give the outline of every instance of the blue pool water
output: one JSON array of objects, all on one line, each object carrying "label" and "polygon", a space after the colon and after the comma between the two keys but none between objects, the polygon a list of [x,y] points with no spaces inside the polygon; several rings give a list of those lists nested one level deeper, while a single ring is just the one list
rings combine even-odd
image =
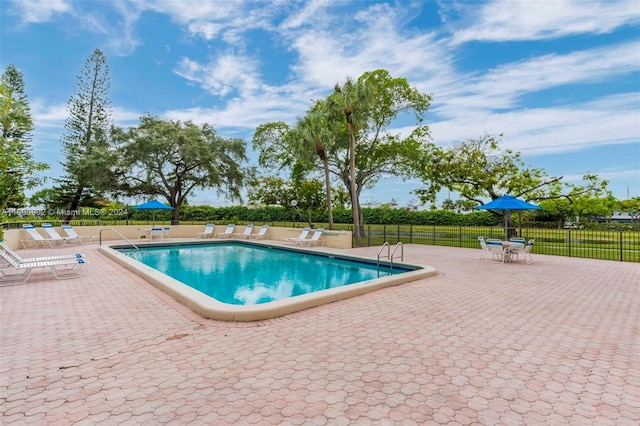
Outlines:
[{"label": "blue pool water", "polygon": [[121,249],[122,253],[222,302],[237,305],[254,305],[369,280],[388,275],[406,272],[413,270],[396,266],[392,270],[382,265],[378,268],[376,264],[330,257],[325,255],[308,254],[289,250],[238,243],[150,247],[138,250],[130,249]]}]

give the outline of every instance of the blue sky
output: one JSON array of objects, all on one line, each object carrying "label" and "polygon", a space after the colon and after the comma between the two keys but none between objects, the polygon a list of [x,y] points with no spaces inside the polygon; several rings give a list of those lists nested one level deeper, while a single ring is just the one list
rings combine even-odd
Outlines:
[{"label": "blue sky", "polygon": [[[444,147],[486,134],[503,134],[502,147],[521,152],[525,163],[576,184],[585,173],[594,173],[610,182],[609,187],[619,199],[640,195],[640,1],[533,0],[385,2],[371,1],[215,1],[143,0],[129,1],[7,0],[1,2],[0,65],[3,70],[11,62],[23,73],[35,123],[32,148],[36,159],[51,163],[50,177],[61,174],[60,137],[67,114],[66,105],[85,61],[96,47],[104,51],[109,62],[113,119],[120,126],[137,125],[140,116],[148,113],[165,118],[211,123],[222,137],[244,137],[248,148],[256,126],[269,121],[293,122],[317,99],[329,95],[335,83],[383,67],[395,77],[403,77],[422,92],[433,94],[433,103],[426,117],[435,143]],[[390,202],[393,197],[402,206],[417,200],[411,191],[421,186],[419,182],[384,177],[375,188],[363,191],[362,203]],[[200,192],[190,199],[191,204],[226,204],[214,193]],[[251,163],[255,165],[257,154],[250,152]]]}]

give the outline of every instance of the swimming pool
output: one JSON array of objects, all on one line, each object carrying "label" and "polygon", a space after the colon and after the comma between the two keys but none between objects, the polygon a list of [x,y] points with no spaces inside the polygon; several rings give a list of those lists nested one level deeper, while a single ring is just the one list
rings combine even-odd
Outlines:
[{"label": "swimming pool", "polygon": [[[261,242],[241,242],[218,241],[212,242],[149,244],[139,252],[123,246],[100,246],[101,251],[206,318],[236,321],[249,321],[272,318],[311,307],[332,302],[390,286],[423,278],[437,274],[434,268],[415,265],[394,263],[393,270],[402,273],[377,277],[377,265],[375,260],[309,250],[283,247]],[[193,269],[193,265],[202,266],[206,273],[197,279],[191,272],[184,275],[176,271]],[[252,269],[269,271],[260,278],[250,277],[245,273]],[[266,274],[276,278],[276,286],[270,289],[262,280]],[[215,286],[215,280],[226,280],[230,275],[237,285]],[[380,272],[388,274],[388,262],[381,262]],[[234,267],[229,260],[235,250],[237,257]],[[285,263],[297,263],[296,267],[283,267]],[[260,257],[260,262],[252,262],[253,257]],[[341,281],[336,285],[333,281],[337,276]],[[367,272],[355,274],[357,268]],[[171,267],[176,261],[181,268]],[[207,295],[204,291],[212,290],[212,295]]]},{"label": "swimming pool", "polygon": [[164,247],[149,247],[141,250],[129,249],[119,250],[124,254],[222,302],[234,305],[252,305],[266,303],[337,287],[370,280],[384,276],[408,272],[415,268],[382,265],[309,253],[244,244],[236,241],[222,244],[191,245]]}]

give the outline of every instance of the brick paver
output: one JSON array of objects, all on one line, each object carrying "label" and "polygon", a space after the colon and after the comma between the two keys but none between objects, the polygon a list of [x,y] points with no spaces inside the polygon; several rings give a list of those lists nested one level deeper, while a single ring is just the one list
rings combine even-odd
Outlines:
[{"label": "brick paver", "polygon": [[[27,284],[0,288],[0,424],[233,424],[477,424],[506,424],[637,425],[640,421],[640,264],[534,255],[535,264],[498,264],[479,260],[479,250],[413,245],[405,245],[405,261],[435,266],[442,275],[265,321],[249,323],[229,323],[203,319],[98,252],[96,244],[55,250],[22,250],[24,256],[82,250],[91,260],[78,279],[58,281],[45,272],[35,272]],[[353,249],[348,252],[375,258],[378,247]]]}]

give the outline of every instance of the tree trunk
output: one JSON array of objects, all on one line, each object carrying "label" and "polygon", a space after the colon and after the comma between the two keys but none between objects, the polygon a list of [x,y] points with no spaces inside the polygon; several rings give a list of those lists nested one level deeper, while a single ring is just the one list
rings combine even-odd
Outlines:
[{"label": "tree trunk", "polygon": [[351,115],[350,113],[347,113],[347,120],[349,135],[350,184],[351,199],[354,227],[354,236],[356,245],[361,245],[361,232],[359,205],[358,200],[355,167],[355,137]]},{"label": "tree trunk", "polygon": [[80,185],[76,190],[76,191],[73,197],[72,202],[67,215],[65,217],[63,222],[68,225],[70,221],[73,217],[73,211],[75,211],[78,209],[83,190],[84,188]]},{"label": "tree trunk", "polygon": [[331,199],[331,190],[330,175],[328,163],[326,156],[323,159],[323,165],[325,176],[325,186],[328,217],[329,230],[332,230],[333,228],[332,202]]}]

